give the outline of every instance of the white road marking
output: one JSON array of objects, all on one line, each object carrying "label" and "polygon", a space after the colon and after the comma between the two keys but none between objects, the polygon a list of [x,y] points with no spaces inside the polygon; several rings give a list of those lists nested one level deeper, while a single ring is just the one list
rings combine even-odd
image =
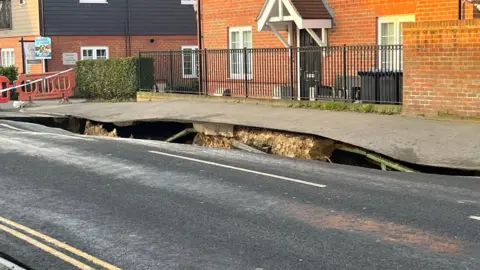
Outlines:
[{"label": "white road marking", "polygon": [[28,132],[28,130],[23,129],[19,128],[3,123],[0,124],[0,125],[13,130],[25,132]]},{"label": "white road marking", "polygon": [[480,221],[480,216],[471,216],[468,218]]},{"label": "white road marking", "polygon": [[215,166],[226,168],[239,171],[255,174],[274,178],[292,182],[307,185],[317,187],[324,188],[327,186],[326,185],[295,179],[281,176],[247,169],[228,165],[198,159],[182,156],[167,153],[155,151],[150,151],[148,152],[160,155],[173,157],[177,158],[191,161],[210,165]]},{"label": "white road marking", "polygon": [[36,132],[23,129],[12,126],[8,124],[2,123],[0,123],[1,126],[17,131],[23,132],[35,135],[51,135],[59,137],[65,137],[69,138],[74,139],[89,141],[96,141],[95,139],[89,138],[84,138],[79,136],[75,136],[62,134],[49,133],[43,132]]},{"label": "white road marking", "polygon": [[464,204],[468,203],[472,204],[476,204],[480,203],[478,201],[470,200],[459,200],[461,201],[456,201],[460,204]]}]

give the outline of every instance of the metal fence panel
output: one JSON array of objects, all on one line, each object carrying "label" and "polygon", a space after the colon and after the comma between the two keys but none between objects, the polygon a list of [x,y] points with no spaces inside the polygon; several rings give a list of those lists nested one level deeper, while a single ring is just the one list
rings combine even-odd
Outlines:
[{"label": "metal fence panel", "polygon": [[403,83],[402,60],[402,45],[374,46],[345,46],[284,48],[250,49],[189,50],[141,52],[141,57],[152,57],[154,61],[154,90],[174,93],[278,99],[325,100],[333,100],[351,102],[401,104]]}]

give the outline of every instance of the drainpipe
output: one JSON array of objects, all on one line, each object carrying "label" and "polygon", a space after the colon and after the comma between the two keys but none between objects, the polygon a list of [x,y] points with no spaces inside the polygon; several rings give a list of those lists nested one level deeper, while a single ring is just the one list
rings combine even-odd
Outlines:
[{"label": "drainpipe", "polygon": [[125,56],[127,57],[131,55],[130,42],[130,5],[129,0],[127,0],[126,3],[126,11],[125,30]]},{"label": "drainpipe", "polygon": [[39,16],[40,34],[41,36],[45,36],[45,32],[44,17],[44,2],[43,0],[39,0],[38,4],[39,12]]},{"label": "drainpipe", "polygon": [[125,20],[125,30],[124,28],[125,35],[124,33],[125,41],[125,57],[128,57],[128,28],[127,24],[128,24],[127,20]]},{"label": "drainpipe", "polygon": [[198,42],[199,50],[201,50],[203,49],[202,34],[202,25],[201,8],[201,0],[197,0],[197,13],[198,35]]},{"label": "drainpipe", "polygon": [[[45,36],[46,36],[44,11],[44,0],[39,0],[38,4],[39,12],[39,16],[40,36],[44,37]],[[48,60],[44,59],[46,60],[42,60],[43,66],[43,72],[48,72]],[[23,46],[22,49],[23,51]]]},{"label": "drainpipe", "polygon": [[[199,70],[199,79],[198,77],[199,83],[199,94],[203,94],[204,89],[203,84],[203,71],[204,73],[203,66],[203,59],[206,59],[206,50],[205,52],[205,56],[202,52],[203,47],[202,28],[202,21],[201,4],[201,0],[196,0],[197,2],[197,24],[198,48],[199,54],[198,52],[199,64],[198,68]],[[207,90],[205,90],[207,95],[208,95]]]},{"label": "drainpipe", "polygon": [[127,0],[127,16],[128,36],[128,56],[131,56],[131,25],[130,27],[131,19],[131,13],[130,2],[131,1]]},{"label": "drainpipe", "polygon": [[464,0],[458,0],[458,20],[462,20],[462,1]]}]

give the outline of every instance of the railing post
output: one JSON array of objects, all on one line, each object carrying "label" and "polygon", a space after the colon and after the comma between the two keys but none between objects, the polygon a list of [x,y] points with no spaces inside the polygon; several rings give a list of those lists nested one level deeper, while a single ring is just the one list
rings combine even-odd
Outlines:
[{"label": "railing post", "polygon": [[208,96],[208,66],[207,49],[204,49],[204,55],[203,59],[205,68],[204,70],[205,76],[205,95]]},{"label": "railing post", "polygon": [[399,61],[397,73],[397,84],[398,86],[396,100],[399,104],[402,104],[402,99],[401,95],[403,94],[403,45],[398,45],[399,57]]},{"label": "railing post", "polygon": [[291,89],[292,97],[289,98],[293,99],[294,97],[293,98],[294,89],[294,73],[293,69],[294,65],[293,48],[293,46],[290,46],[290,75]]},{"label": "railing post", "polygon": [[138,89],[142,89],[142,85],[141,72],[141,67],[142,63],[141,58],[141,53],[139,50],[138,55],[138,66],[137,70],[138,76]]},{"label": "railing post", "polygon": [[245,87],[245,97],[248,98],[248,74],[247,57],[247,50],[246,46],[243,50],[244,56],[244,69]]},{"label": "railing post", "polygon": [[343,62],[344,84],[344,95],[345,101],[347,98],[347,48],[346,44],[344,44],[343,49]]},{"label": "railing post", "polygon": [[195,68],[198,68],[198,72],[197,77],[199,85],[199,93],[197,94],[202,95],[203,93],[203,57],[202,50],[194,50],[195,59],[194,57],[195,63]]},{"label": "railing post", "polygon": [[172,89],[169,90],[172,90],[173,89],[173,51],[171,49],[170,52],[170,88],[172,88]]}]

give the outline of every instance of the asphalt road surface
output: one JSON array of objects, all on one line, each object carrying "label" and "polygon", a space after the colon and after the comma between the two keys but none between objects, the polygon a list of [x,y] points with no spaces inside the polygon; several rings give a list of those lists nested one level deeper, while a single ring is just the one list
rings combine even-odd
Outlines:
[{"label": "asphalt road surface", "polygon": [[147,141],[82,136],[36,125],[0,120],[0,254],[5,254],[34,269],[349,269],[480,269],[480,179],[474,178],[384,172],[332,164],[216,149],[212,149]]}]

